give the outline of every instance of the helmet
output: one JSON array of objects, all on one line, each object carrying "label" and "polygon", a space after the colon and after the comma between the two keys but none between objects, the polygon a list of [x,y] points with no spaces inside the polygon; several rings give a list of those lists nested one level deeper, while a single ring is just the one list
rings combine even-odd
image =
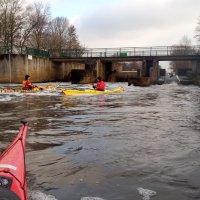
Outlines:
[{"label": "helmet", "polygon": [[29,75],[25,75],[25,80],[29,80],[28,79],[30,76]]},{"label": "helmet", "polygon": [[97,81],[101,81],[102,80],[100,76],[98,76],[97,79]]}]

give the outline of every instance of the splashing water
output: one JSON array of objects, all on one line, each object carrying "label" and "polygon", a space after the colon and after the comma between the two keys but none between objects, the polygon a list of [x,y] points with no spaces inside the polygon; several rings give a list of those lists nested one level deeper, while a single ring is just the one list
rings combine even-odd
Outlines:
[{"label": "splashing water", "polygon": [[82,197],[81,200],[104,200],[104,199],[97,197]]},{"label": "splashing water", "polygon": [[141,196],[143,196],[143,200],[150,200],[150,197],[156,195],[156,192],[151,190],[142,188],[141,187],[136,189],[138,190],[138,191]]},{"label": "splashing water", "polygon": [[8,96],[4,97],[6,96],[1,96],[0,98],[0,102],[7,102],[13,100],[11,99],[14,99],[9,96]]},{"label": "splashing water", "polygon": [[28,195],[28,199],[31,200],[59,200],[57,199],[53,196],[51,195],[47,195],[43,193],[40,191],[29,191]]}]

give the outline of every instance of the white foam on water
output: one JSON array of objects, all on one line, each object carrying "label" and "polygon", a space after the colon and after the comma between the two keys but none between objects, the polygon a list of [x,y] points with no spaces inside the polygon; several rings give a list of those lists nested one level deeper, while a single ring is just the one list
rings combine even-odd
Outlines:
[{"label": "white foam on water", "polygon": [[15,130],[5,130],[4,133],[9,133],[14,134],[12,133],[16,134],[18,132]]},{"label": "white foam on water", "polygon": [[41,192],[41,191],[36,190],[34,191],[29,191],[28,194],[28,199],[31,200],[59,200],[57,199],[52,195],[48,195]]},{"label": "white foam on water", "polygon": [[14,100],[18,97],[24,96],[23,95],[23,93],[13,92],[11,93],[0,93],[0,102],[2,102],[7,101],[5,102],[9,101]]},{"label": "white foam on water", "polygon": [[104,200],[104,199],[97,197],[82,197],[81,200]]},{"label": "white foam on water", "polygon": [[41,91],[30,93],[32,92],[28,93],[24,93],[25,95],[40,96],[59,96],[60,94],[60,92],[55,90],[44,90],[46,91]]},{"label": "white foam on water", "polygon": [[[28,194],[28,199],[31,200],[59,200],[57,199],[52,195],[48,195],[38,190],[34,190],[36,191],[29,191]],[[99,197],[82,197],[81,200],[106,200]]]},{"label": "white foam on water", "polygon": [[9,96],[0,96],[0,102],[5,102],[3,101],[7,102],[12,100],[13,98]]},{"label": "white foam on water", "polygon": [[146,200],[150,200],[150,197],[156,195],[156,192],[152,190],[141,188],[143,187],[141,187],[137,188],[137,189],[139,193],[143,198],[141,199]]}]

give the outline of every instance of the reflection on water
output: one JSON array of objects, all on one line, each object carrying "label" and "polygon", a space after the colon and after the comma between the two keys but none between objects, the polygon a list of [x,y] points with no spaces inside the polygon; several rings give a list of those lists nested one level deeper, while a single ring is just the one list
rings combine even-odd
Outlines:
[{"label": "reflection on water", "polygon": [[[164,85],[157,85],[145,88],[130,86],[124,83],[111,84],[107,83],[108,87],[115,88],[121,86],[125,87],[125,92],[119,94],[105,95],[91,95],[71,97],[64,96],[60,91],[49,91],[45,93],[25,94],[0,94],[0,133],[0,150],[2,151],[16,135],[20,125],[19,121],[23,119],[29,122],[29,131],[27,139],[27,150],[26,155],[29,195],[31,200],[42,199],[75,200],[86,199],[127,200],[132,199],[139,200],[143,198],[136,188],[145,188],[149,191],[155,191],[156,195],[152,199],[172,200],[183,199],[200,199],[200,182],[198,177],[200,172],[200,144],[200,117],[199,113],[200,107],[200,99],[199,88],[194,86],[182,86],[174,84]],[[80,87],[85,89],[89,86],[63,84],[59,88],[75,88]]]}]

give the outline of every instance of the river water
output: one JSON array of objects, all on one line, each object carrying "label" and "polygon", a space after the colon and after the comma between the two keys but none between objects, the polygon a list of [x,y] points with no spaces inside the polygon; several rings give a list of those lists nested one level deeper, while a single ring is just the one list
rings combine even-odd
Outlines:
[{"label": "river water", "polygon": [[[27,139],[26,157],[29,200],[137,200],[147,199],[160,200],[185,200],[200,199],[200,97],[199,86],[182,86],[175,83],[145,87],[127,86],[127,83],[107,83],[107,88],[115,88],[121,86],[125,88],[124,93],[105,95],[93,95],[70,97],[65,96],[58,90],[48,91],[31,94],[0,94],[0,150],[3,151],[15,136],[21,125],[19,120],[27,120],[29,124]],[[90,85],[73,85],[63,82],[59,88],[88,88]],[[152,192],[154,196],[145,196],[143,192]]]}]

